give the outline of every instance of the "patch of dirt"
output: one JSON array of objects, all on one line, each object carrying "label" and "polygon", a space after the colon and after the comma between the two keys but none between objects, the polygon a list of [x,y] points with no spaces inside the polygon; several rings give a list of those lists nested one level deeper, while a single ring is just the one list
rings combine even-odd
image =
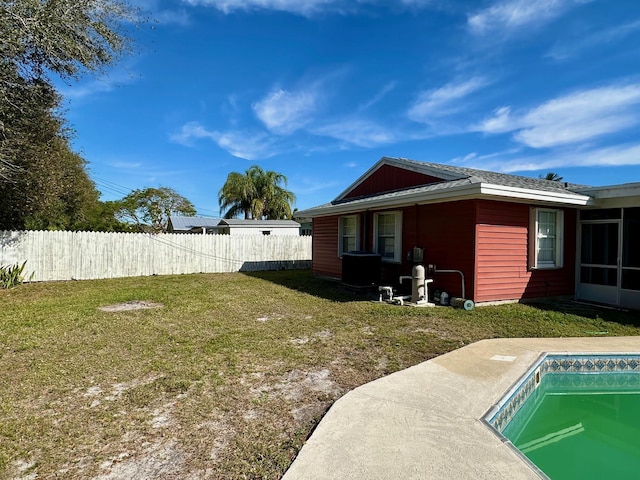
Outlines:
[{"label": "patch of dirt", "polygon": [[167,478],[172,476],[176,477],[183,470],[186,458],[185,454],[180,449],[174,439],[166,442],[148,445],[139,455],[132,456],[126,452],[104,462],[101,466],[107,472],[93,478],[95,480],[112,480],[137,479]]},{"label": "patch of dirt", "polygon": [[136,300],[126,302],[107,306],[98,307],[99,310],[107,312],[118,312],[135,310],[160,308],[163,307],[163,304],[144,301]]},{"label": "patch of dirt", "polygon": [[310,342],[312,339],[317,340],[325,340],[333,337],[333,333],[329,330],[325,330],[316,333],[311,337],[304,336],[299,338],[294,338],[290,340],[290,343],[301,345],[304,345]]},{"label": "patch of dirt", "polygon": [[113,401],[119,397],[128,390],[144,385],[149,384],[161,378],[161,375],[154,374],[152,375],[148,375],[142,378],[122,383],[112,384],[109,392],[97,385],[94,385],[88,388],[82,395],[91,399],[92,399],[91,407],[95,407],[101,404],[101,400],[108,401]]},{"label": "patch of dirt", "polygon": [[331,402],[320,402],[318,403],[310,404],[306,404],[292,410],[291,413],[298,426],[302,426],[310,424],[319,417],[320,417],[323,412],[327,410],[327,409]]},{"label": "patch of dirt", "polygon": [[288,400],[298,400],[304,397],[306,393],[310,391],[330,395],[335,395],[341,392],[341,390],[330,377],[331,373],[328,369],[324,369],[317,371],[305,372],[295,369],[283,376],[279,382],[273,385],[264,385],[251,389],[256,399],[265,394],[271,394],[282,397]]},{"label": "patch of dirt", "polygon": [[309,337],[303,337],[299,338],[295,338],[290,340],[290,343],[301,345],[307,344],[309,341]]},{"label": "patch of dirt", "polygon": [[256,318],[256,321],[263,323],[272,320],[281,320],[285,317],[284,316],[279,314],[271,314],[273,315],[269,315],[261,317]]},{"label": "patch of dirt", "polygon": [[39,477],[36,471],[36,462],[32,460],[33,461],[27,461],[20,459],[18,459],[13,462],[12,466],[16,474],[15,480],[33,480]]}]

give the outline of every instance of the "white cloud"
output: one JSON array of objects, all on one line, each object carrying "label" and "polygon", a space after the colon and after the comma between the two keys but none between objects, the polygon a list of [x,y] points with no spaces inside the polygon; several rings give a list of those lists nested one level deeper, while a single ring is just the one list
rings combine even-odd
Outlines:
[{"label": "white cloud", "polygon": [[[210,6],[226,14],[238,11],[248,11],[271,10],[285,12],[305,16],[328,12],[342,14],[357,12],[364,5],[369,4],[376,5],[378,0],[325,0],[182,0],[185,4]],[[434,3],[433,0],[395,0],[390,2],[404,8],[424,8]]]},{"label": "white cloud", "polygon": [[388,94],[396,88],[397,82],[393,81],[386,84],[374,97],[363,104],[359,106],[358,111],[363,111],[368,109],[381,101]]},{"label": "white cloud", "polygon": [[88,77],[76,83],[70,84],[66,83],[59,86],[58,89],[65,98],[74,100],[87,98],[97,94],[111,92],[117,88],[135,82],[141,78],[139,75],[135,74],[126,69],[116,69],[103,76],[96,78]]},{"label": "white cloud", "polygon": [[464,107],[459,101],[488,84],[486,79],[479,77],[473,77],[467,80],[456,82],[452,82],[440,88],[422,92],[414,102],[407,112],[408,117],[417,122],[430,123],[434,118],[458,112]]},{"label": "white cloud", "polygon": [[143,162],[135,162],[119,161],[115,161],[115,162],[108,164],[111,166],[115,168],[126,169],[138,169],[143,166]]},{"label": "white cloud", "polygon": [[[477,152],[472,152],[464,156],[455,157],[447,162],[451,164],[472,168],[487,169],[487,161],[496,159],[500,159],[501,164],[505,161],[504,159],[520,152],[521,148],[515,148],[507,150],[495,152],[488,154],[479,155]],[[503,171],[503,167],[494,167],[491,170]]]},{"label": "white cloud", "polygon": [[225,132],[220,132],[215,130],[209,131],[197,122],[191,122],[184,125],[178,134],[171,135],[170,139],[174,142],[189,146],[191,145],[193,140],[202,139],[208,139],[213,141],[221,148],[225,150],[233,156],[249,160],[254,160],[262,158],[267,158],[276,154],[273,142],[266,133],[262,132],[229,131]]},{"label": "white cloud", "polygon": [[264,98],[253,105],[253,109],[256,115],[270,131],[279,134],[290,134],[303,127],[311,121],[315,112],[318,101],[318,94],[314,89],[302,90],[294,92],[280,89],[273,91]]},{"label": "white cloud", "polygon": [[511,131],[519,127],[511,118],[511,107],[507,106],[499,108],[494,111],[494,116],[487,119],[478,126],[474,128],[486,133],[502,133]]},{"label": "white cloud", "polygon": [[153,19],[160,24],[165,25],[171,25],[169,24],[178,25],[184,27],[190,25],[191,21],[189,16],[186,11],[182,10],[161,10],[152,14]]},{"label": "white cloud", "polygon": [[607,167],[636,166],[640,165],[640,144],[625,144],[616,146],[584,150],[574,150],[552,154],[512,159],[502,159],[490,164],[483,162],[478,162],[477,167],[498,171],[507,172],[549,170],[574,167]]},{"label": "white cloud", "polygon": [[509,106],[497,109],[494,116],[471,129],[487,133],[499,133],[514,132],[514,138],[519,142],[532,148],[542,148],[577,143],[604,135],[625,130],[640,123],[640,84],[617,85],[582,91],[554,99],[519,115],[513,115]]},{"label": "white cloud", "polygon": [[528,25],[541,24],[548,22],[560,16],[572,6],[576,4],[585,3],[589,0],[506,0],[495,4],[468,17],[468,26],[473,33],[484,34],[493,31],[511,31]]},{"label": "white cloud", "polygon": [[197,122],[190,122],[182,126],[179,133],[170,135],[171,141],[188,146],[192,144],[192,140],[205,138],[214,139],[214,132],[209,132]]},{"label": "white cloud", "polygon": [[354,119],[350,119],[316,128],[311,132],[317,135],[326,136],[340,140],[349,144],[361,147],[372,147],[392,143],[397,140],[393,132],[375,123],[366,120]]},{"label": "white cloud", "polygon": [[335,0],[182,0],[189,5],[201,5],[210,6],[215,8],[226,14],[238,11],[273,10],[287,12],[307,16],[314,14],[327,9],[337,9],[342,2]]},{"label": "white cloud", "polygon": [[572,43],[568,43],[556,45],[546,56],[557,61],[561,61],[569,59],[584,51],[591,53],[592,48],[618,42],[635,33],[640,32],[640,21],[636,21],[628,23],[594,33],[590,35],[581,36],[580,39]]}]

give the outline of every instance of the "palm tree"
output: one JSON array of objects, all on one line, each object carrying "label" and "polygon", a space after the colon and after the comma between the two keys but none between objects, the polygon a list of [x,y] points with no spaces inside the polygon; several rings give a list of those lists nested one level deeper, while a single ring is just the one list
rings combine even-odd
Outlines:
[{"label": "palm tree", "polygon": [[554,172],[549,172],[545,175],[540,175],[539,178],[546,180],[554,181],[558,181],[559,182],[563,180],[563,177],[558,174]]},{"label": "palm tree", "polygon": [[242,213],[245,219],[288,219],[292,218],[291,204],[295,201],[295,195],[286,189],[287,179],[283,174],[272,171],[265,171],[255,164],[247,170],[244,175],[236,172],[230,173],[224,185],[217,195],[221,209],[228,209],[225,214],[225,218],[233,218]]}]

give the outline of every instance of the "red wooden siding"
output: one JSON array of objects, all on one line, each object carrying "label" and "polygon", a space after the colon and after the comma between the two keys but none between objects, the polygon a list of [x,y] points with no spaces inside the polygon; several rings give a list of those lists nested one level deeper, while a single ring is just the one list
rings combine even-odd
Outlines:
[{"label": "red wooden siding", "polygon": [[559,269],[541,270],[528,270],[529,212],[529,205],[491,201],[477,201],[476,252],[476,278],[474,301],[479,302],[566,295],[572,295],[574,291],[576,209],[564,209],[564,242],[563,267]]},{"label": "red wooden siding", "polygon": [[[401,210],[403,215],[402,236],[402,260],[400,264],[382,262],[382,280],[384,284],[397,286],[401,275],[411,275],[413,264],[406,256],[416,246],[424,249],[424,265],[435,264],[438,270],[461,270],[465,276],[466,298],[482,302],[565,295],[574,294],[576,227],[576,209],[564,209],[564,265],[561,269],[528,270],[529,205],[485,200],[466,200],[429,205],[417,205],[389,211]],[[338,216],[313,218],[313,272],[319,275],[342,278],[342,264],[338,254]],[[462,296],[461,281],[459,274],[435,274],[430,290],[438,289],[454,296]],[[373,216],[380,211],[361,212],[360,221],[362,236],[360,250],[373,251]]]},{"label": "red wooden siding", "polygon": [[[473,292],[474,240],[475,205],[473,201],[460,201],[433,205],[418,205],[390,211],[401,210],[403,219],[402,232],[402,260],[400,264],[383,262],[382,271],[382,282],[391,285],[398,285],[400,275],[411,275],[413,262],[407,259],[407,254],[416,246],[424,249],[424,265],[435,264],[438,269],[459,270],[464,272],[466,294],[469,299]],[[429,287],[431,291],[436,288],[450,293],[455,296],[462,296],[461,276],[457,274],[434,274],[434,282]],[[373,249],[373,214],[380,211],[369,212],[366,244],[368,249]],[[408,281],[406,286],[410,287]]]},{"label": "red wooden siding", "polygon": [[312,226],[313,230],[312,245],[312,270],[314,274],[319,275],[337,278],[341,278],[341,261],[338,255],[338,217],[336,216],[314,218]]},{"label": "red wooden siding", "polygon": [[384,165],[376,171],[359,185],[346,195],[344,198],[351,198],[369,195],[432,183],[441,182],[441,179],[400,168],[388,165]]},{"label": "red wooden siding", "polygon": [[[455,202],[420,206],[416,231],[416,244],[425,248],[424,255],[424,265],[433,264],[440,270],[461,270],[465,277],[466,298],[472,298],[474,286],[474,265],[475,247],[474,243],[475,207],[475,201],[459,201]],[[429,286],[431,291],[436,289],[447,292],[452,296],[462,296],[461,275],[453,273],[437,273],[433,275],[434,282]]]}]

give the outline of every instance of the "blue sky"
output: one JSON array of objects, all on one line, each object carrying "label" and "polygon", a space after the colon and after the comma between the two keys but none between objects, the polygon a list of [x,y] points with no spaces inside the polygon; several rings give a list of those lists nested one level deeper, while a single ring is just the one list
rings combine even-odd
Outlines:
[{"label": "blue sky", "polygon": [[640,181],[640,2],[634,0],[136,0],[156,21],[134,30],[135,52],[101,75],[61,85],[68,121],[75,130],[74,147],[88,160],[90,174],[106,201],[122,197],[135,187],[170,186],[193,202],[202,216],[218,216],[217,194],[230,171],[243,172],[253,164],[285,174],[297,199],[295,207],[303,209],[330,201],[384,155],[535,176],[554,170],[572,183],[603,185]]}]

